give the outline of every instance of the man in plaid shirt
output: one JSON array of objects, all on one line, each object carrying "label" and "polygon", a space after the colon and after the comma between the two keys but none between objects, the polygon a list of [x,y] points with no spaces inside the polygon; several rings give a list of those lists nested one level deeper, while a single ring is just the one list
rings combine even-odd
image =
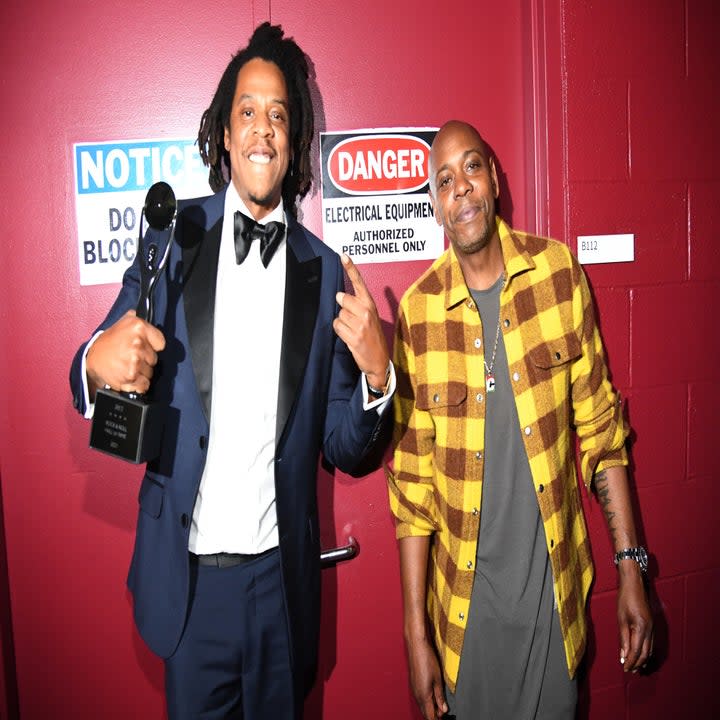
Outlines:
[{"label": "man in plaid shirt", "polygon": [[652,621],[643,581],[647,555],[637,541],[627,479],[625,441],[628,431],[619,397],[610,382],[585,275],[564,244],[512,230],[494,211],[499,189],[495,164],[477,130],[465,123],[451,120],[438,132],[431,150],[429,172],[430,194],[437,222],[443,226],[451,246],[406,292],[400,304],[393,358],[397,374],[394,468],[388,473],[390,505],[397,522],[404,606],[404,626],[412,691],[426,720],[451,712],[458,718],[574,718],[577,694],[575,676],[586,646],[585,603],[594,574],[575,470],[575,435],[579,442],[582,478],[601,501],[616,554],[619,580],[618,605],[620,661],[626,671],[638,671],[652,651]]}]

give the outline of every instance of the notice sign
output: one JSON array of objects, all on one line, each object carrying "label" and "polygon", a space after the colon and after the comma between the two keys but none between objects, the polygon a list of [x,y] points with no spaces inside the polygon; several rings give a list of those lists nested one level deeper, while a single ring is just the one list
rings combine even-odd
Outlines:
[{"label": "notice sign", "polygon": [[435,221],[428,195],[427,163],[431,144],[437,130],[432,128],[415,129],[399,128],[320,133],[320,142],[322,177],[323,240],[338,253],[346,253],[357,263],[393,262],[437,258],[444,250],[444,232]]},{"label": "notice sign", "polygon": [[[178,199],[209,195],[208,170],[203,165],[194,139],[164,139],[74,144],[75,194],[78,235],[78,254],[81,285],[88,285],[120,282],[124,272],[135,257],[142,212],[146,194],[151,185],[162,180],[171,185]],[[143,222],[143,233],[148,225]]]}]

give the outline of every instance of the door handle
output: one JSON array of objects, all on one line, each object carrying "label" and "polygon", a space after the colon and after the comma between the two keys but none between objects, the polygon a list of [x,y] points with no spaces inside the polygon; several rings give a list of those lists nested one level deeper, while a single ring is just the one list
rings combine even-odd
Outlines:
[{"label": "door handle", "polygon": [[347,541],[347,545],[331,549],[321,551],[320,558],[321,567],[324,568],[333,566],[339,562],[349,560],[358,555],[360,549],[357,540],[352,536],[348,536]]}]

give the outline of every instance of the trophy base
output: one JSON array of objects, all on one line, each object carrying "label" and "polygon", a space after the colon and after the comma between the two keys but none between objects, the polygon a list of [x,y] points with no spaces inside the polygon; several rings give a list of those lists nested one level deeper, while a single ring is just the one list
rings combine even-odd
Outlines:
[{"label": "trophy base", "polygon": [[126,394],[111,390],[101,389],[96,392],[95,405],[90,434],[90,447],[118,458],[137,464],[146,462],[153,459],[159,455],[162,430],[162,415],[158,406],[139,397],[131,398]]}]

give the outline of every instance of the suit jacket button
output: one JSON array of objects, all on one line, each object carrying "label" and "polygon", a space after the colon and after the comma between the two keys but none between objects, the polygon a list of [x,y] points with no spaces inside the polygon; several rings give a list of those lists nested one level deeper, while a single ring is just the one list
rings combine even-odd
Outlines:
[{"label": "suit jacket button", "polygon": [[187,514],[183,513],[180,519],[181,525],[185,530],[188,526],[189,522],[189,518]]},{"label": "suit jacket button", "polygon": [[205,436],[200,436],[199,441],[199,447],[203,450],[206,448],[207,440]]}]

